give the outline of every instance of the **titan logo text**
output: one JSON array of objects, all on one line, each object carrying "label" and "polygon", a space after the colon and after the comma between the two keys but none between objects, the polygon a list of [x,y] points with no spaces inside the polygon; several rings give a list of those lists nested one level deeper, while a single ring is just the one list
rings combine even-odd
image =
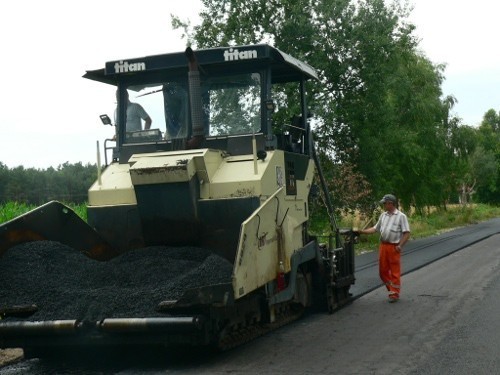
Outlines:
[{"label": "titan logo text", "polygon": [[225,50],[224,53],[224,60],[227,61],[244,60],[249,59],[253,59],[257,58],[257,51],[255,50],[241,51],[241,52],[237,49],[230,48],[229,50]]},{"label": "titan logo text", "polygon": [[131,63],[120,61],[121,62],[116,62],[114,65],[115,73],[123,73],[141,71],[146,70],[146,63],[144,62]]}]

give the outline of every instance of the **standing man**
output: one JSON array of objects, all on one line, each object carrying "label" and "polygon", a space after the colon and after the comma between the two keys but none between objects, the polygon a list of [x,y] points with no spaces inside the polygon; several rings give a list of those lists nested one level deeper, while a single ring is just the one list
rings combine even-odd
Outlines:
[{"label": "standing man", "polygon": [[[144,120],[144,130],[150,129],[152,122],[151,118],[140,104],[136,103],[130,101],[128,91],[125,91],[125,97],[127,102],[126,123],[126,131],[129,132],[134,131],[138,131],[142,130],[142,120]],[[118,101],[119,92],[117,89],[116,93],[117,99]],[[115,123],[117,117],[115,112]]]},{"label": "standing man", "polygon": [[410,236],[410,229],[407,217],[405,214],[398,210],[397,198],[391,194],[386,194],[379,203],[384,205],[385,212],[380,216],[377,224],[373,227],[358,231],[361,234],[372,234],[376,232],[380,232],[379,261],[379,274],[386,287],[389,292],[389,302],[394,302],[398,301],[401,287],[401,253],[403,248]]}]

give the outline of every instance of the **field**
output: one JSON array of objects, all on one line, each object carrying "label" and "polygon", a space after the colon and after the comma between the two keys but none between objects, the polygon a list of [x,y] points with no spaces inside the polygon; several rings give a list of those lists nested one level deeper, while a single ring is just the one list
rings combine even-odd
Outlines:
[{"label": "field", "polygon": [[[10,220],[37,207],[23,203],[13,202],[8,202],[4,204],[0,204],[0,223],[2,223]],[[87,218],[86,205],[84,204],[77,205],[77,204],[62,202],[66,205],[72,209],[79,216],[86,221]]]},{"label": "field", "polygon": [[[424,215],[419,215],[415,213],[408,213],[412,235],[412,239],[427,237],[434,235],[459,227],[473,224],[493,218],[500,217],[500,208],[482,204],[476,204],[463,207],[458,205],[449,206],[446,210],[429,209]],[[10,220],[36,207],[30,206],[23,203],[11,202],[4,204],[0,204],[0,223]],[[373,225],[380,212],[375,212],[371,220],[363,218],[358,215],[350,215],[341,217],[338,225],[342,228],[363,228]],[[376,235],[364,236],[360,238],[356,248],[358,252],[374,251],[377,247],[378,239]],[[328,232],[328,226],[323,218],[316,218],[312,224],[312,229],[316,234],[320,235]],[[69,203],[65,203],[79,215],[85,222],[87,217],[85,204],[77,205]]]}]

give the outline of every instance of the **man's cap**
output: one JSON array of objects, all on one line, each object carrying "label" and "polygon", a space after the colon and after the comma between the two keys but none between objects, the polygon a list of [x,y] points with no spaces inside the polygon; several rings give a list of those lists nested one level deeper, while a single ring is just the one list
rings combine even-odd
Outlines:
[{"label": "man's cap", "polygon": [[380,199],[380,204],[382,204],[386,202],[392,202],[393,204],[397,204],[397,199],[394,195],[390,194],[385,194],[381,200]]}]

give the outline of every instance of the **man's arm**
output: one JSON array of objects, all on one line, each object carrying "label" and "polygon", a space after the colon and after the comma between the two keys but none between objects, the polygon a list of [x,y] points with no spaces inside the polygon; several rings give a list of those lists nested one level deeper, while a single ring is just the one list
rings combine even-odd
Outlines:
[{"label": "man's arm", "polygon": [[410,235],[410,232],[404,232],[398,245],[401,249],[404,246],[409,239]]},{"label": "man's arm", "polygon": [[135,105],[136,109],[138,112],[138,114],[142,120],[144,120],[145,123],[144,130],[146,130],[150,129],[152,122],[152,120],[148,113],[145,110],[141,105],[137,103],[132,103]]},{"label": "man's arm", "polygon": [[410,236],[410,232],[403,232],[403,234],[397,246],[396,245],[396,250],[399,252],[401,252],[405,243],[407,242]]},{"label": "man's arm", "polygon": [[361,234],[372,234],[376,232],[376,228],[375,227],[371,227],[369,228],[363,229],[358,232]]}]

